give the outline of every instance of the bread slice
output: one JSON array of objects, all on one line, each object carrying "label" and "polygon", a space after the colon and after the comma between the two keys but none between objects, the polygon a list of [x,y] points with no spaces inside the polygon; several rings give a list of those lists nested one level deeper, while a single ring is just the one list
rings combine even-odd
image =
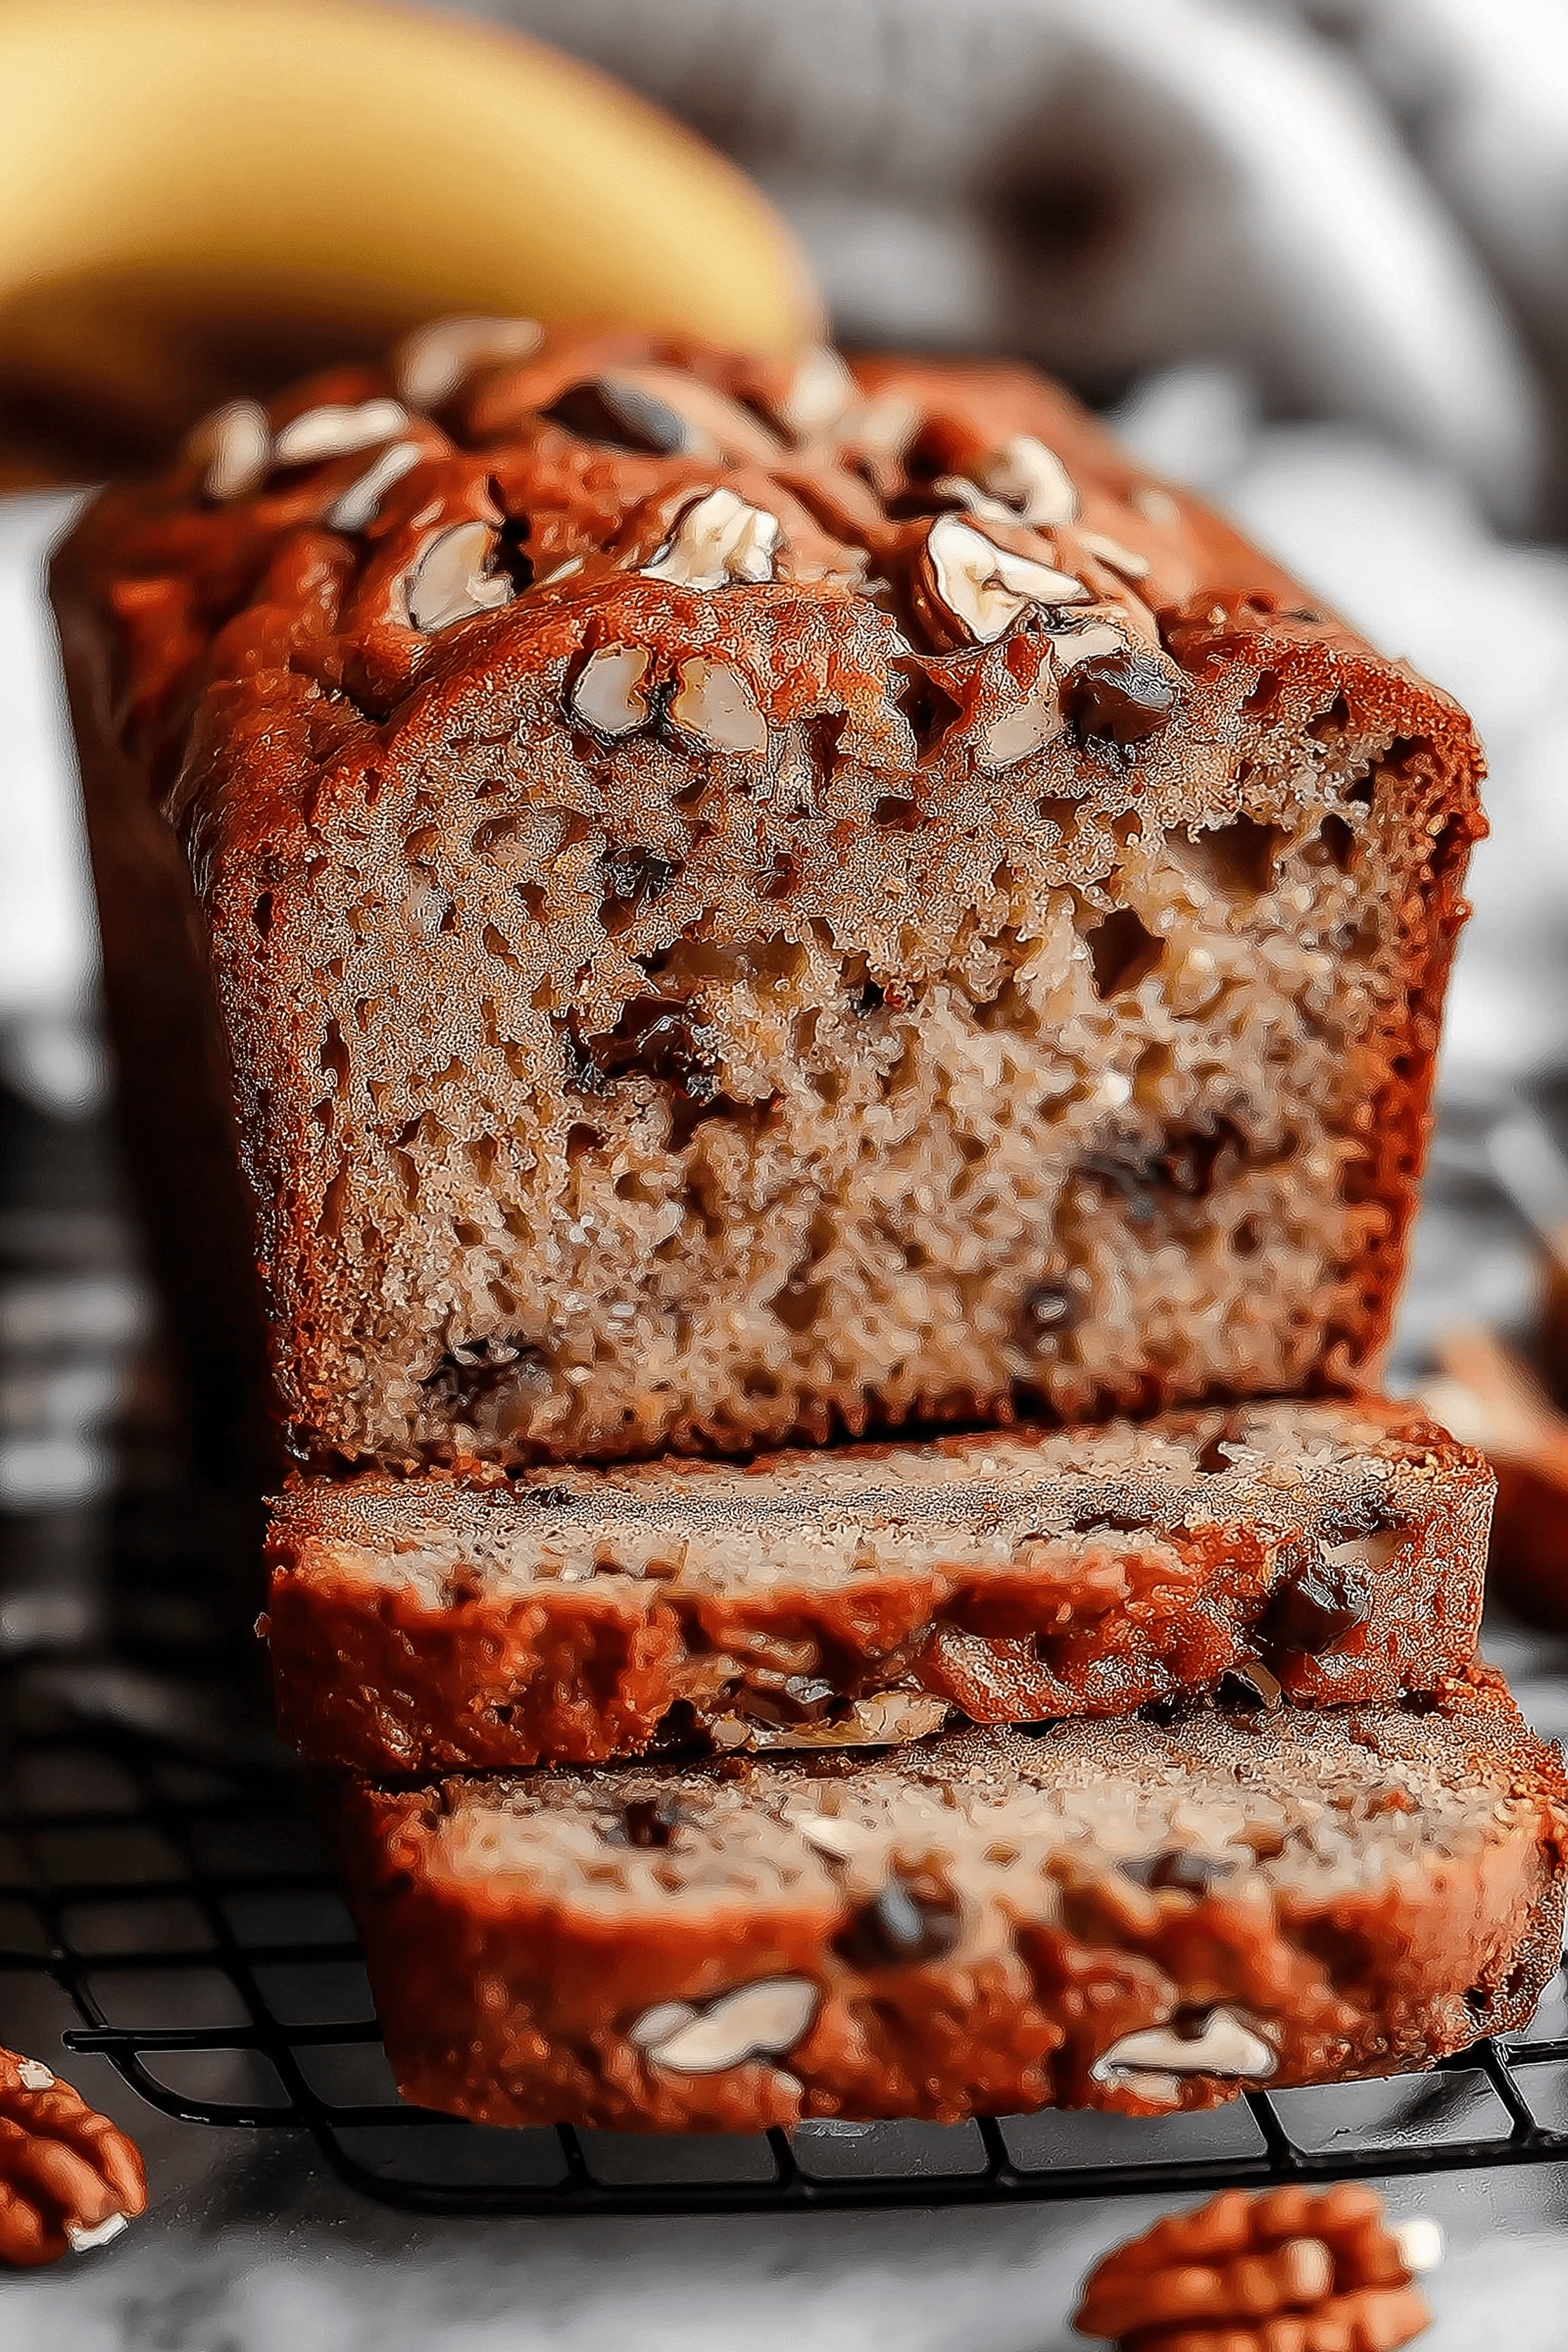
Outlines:
[{"label": "bread slice", "polygon": [[490,2125],[569,2123],[657,2132],[758,2130],[810,2116],[943,2118],[1058,2104],[1152,2113],[1218,2104],[1246,2089],[1422,2069],[1489,2032],[1522,2026],[1559,1960],[1568,1793],[1559,1756],[1527,1730],[1497,1680],[1481,1669],[1438,1705],[1233,1719],[1207,1710],[1167,1728],[1136,1720],[972,1733],[886,1755],[736,1759],[703,1770],[634,1767],[451,1782],[410,1793],[353,1788],[342,1800],[345,1866],[390,2060],[406,2097]]},{"label": "bread slice", "polygon": [[1001,1723],[1115,1712],[1234,1682],[1241,1703],[1386,1702],[1463,1671],[1477,1642],[1493,1481],[1485,1461],[1407,1406],[1363,1398],[1249,1405],[1068,1433],[1022,1429],[911,1445],[775,1454],[742,1468],[670,1460],[633,1468],[544,1470],[493,1484],[375,1479],[301,1484],[272,1504],[269,1628],[281,1731],[311,1760],[375,1774],[602,1759],[694,1739],[719,1747],[832,1746],[917,1738],[958,1718]]},{"label": "bread slice", "polygon": [[[1440,1006],[1478,813],[1476,740],[1453,702],[1370,649],[1188,494],[1149,480],[1069,399],[1018,368],[812,359],[804,371],[631,337],[552,336],[521,360],[514,333],[428,414],[389,377],[346,370],[213,423],[178,470],[100,497],[57,559],[54,585],[82,761],[124,1110],[166,1278],[180,1291],[206,1401],[236,1390],[261,1263],[278,1394],[295,1454],[322,1467],[721,1452],[1027,1412],[1069,1420],[1335,1383],[1371,1360],[1387,1328],[1422,1157]],[[258,1241],[248,1246],[235,1167],[244,1157]]]}]

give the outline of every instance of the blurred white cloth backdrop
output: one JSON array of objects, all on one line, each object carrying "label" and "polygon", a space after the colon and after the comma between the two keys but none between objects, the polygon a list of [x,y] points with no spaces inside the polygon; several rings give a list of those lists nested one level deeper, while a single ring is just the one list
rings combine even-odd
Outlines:
[{"label": "blurred white cloth backdrop", "polygon": [[59,789],[61,772],[69,763],[68,725],[53,682],[54,639],[40,592],[45,554],[77,503],[69,493],[18,496],[0,502],[0,741],[7,819],[0,872],[0,1003],[14,1010],[52,1007],[80,983],[91,938],[82,887],[79,834],[70,799]]},{"label": "blurred white cloth backdrop", "polygon": [[1294,0],[1301,24],[1338,43],[1382,101],[1406,142],[1487,262],[1550,368],[1559,396],[1568,377],[1568,14],[1561,0]]},{"label": "blurred white cloth backdrop", "polygon": [[102,1067],[84,1019],[95,973],[96,944],[84,847],[53,631],[42,591],[46,554],[80,503],[76,493],[48,493],[0,498],[0,1071],[47,1107],[86,1108],[102,1092]]},{"label": "blurred white cloth backdrop", "polygon": [[[1498,135],[1515,93],[1548,52],[1568,80],[1568,20],[1544,0],[1489,0],[1471,27],[1459,0],[1347,0],[1344,38],[1331,38],[1278,0],[445,0],[445,5],[532,31],[614,72],[707,133],[766,186],[801,232],[846,339],[1017,350],[1098,390],[1175,360],[1220,358],[1246,367],[1272,407],[1357,419],[1469,473],[1500,519],[1523,523],[1539,477],[1543,442],[1533,371],[1484,263],[1402,135],[1416,91],[1443,91],[1441,156],[1456,151],[1461,90],[1484,88],[1468,162],[1451,168],[1491,244],[1509,249],[1524,233],[1482,186],[1540,156],[1534,179],[1563,174],[1568,90],[1550,96],[1551,71],[1536,79],[1518,165]],[[1513,77],[1475,75],[1472,54],[1486,44],[1517,51]]]}]

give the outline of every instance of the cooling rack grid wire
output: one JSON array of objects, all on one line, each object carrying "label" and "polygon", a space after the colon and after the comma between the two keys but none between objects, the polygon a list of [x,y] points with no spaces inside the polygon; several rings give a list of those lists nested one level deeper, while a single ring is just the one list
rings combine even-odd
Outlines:
[{"label": "cooling rack grid wire", "polygon": [[70,1995],[83,2023],[67,2036],[72,2048],[104,2052],[146,2101],[187,2123],[309,2131],[338,2175],[368,2196],[404,2209],[454,2214],[622,2213],[996,2202],[1447,2170],[1550,2161],[1568,2154],[1568,1999],[1559,1974],[1526,2034],[1478,2044],[1432,2075],[1250,2096],[1211,2113],[1152,2121],[1081,2114],[984,2119],[959,2125],[818,2123],[756,2137],[657,2138],[574,2130],[488,2131],[401,2104],[384,2057],[357,1943],[294,1772],[280,1765],[216,1768],[150,1738],[74,1730],[21,1739],[0,1845],[0,1970],[46,1970]]}]

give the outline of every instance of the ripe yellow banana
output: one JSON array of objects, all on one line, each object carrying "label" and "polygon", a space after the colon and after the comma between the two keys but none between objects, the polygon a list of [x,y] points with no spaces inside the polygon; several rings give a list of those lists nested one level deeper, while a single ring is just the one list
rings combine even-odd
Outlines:
[{"label": "ripe yellow banana", "polygon": [[0,83],[7,121],[0,150],[0,459],[41,469],[139,457],[166,447],[196,413],[235,390],[264,388],[322,360],[376,351],[416,320],[445,311],[582,318],[692,331],[752,348],[785,349],[819,332],[819,310],[801,255],[760,193],[706,145],[600,74],[534,42],[448,18],[352,0],[0,0]]}]

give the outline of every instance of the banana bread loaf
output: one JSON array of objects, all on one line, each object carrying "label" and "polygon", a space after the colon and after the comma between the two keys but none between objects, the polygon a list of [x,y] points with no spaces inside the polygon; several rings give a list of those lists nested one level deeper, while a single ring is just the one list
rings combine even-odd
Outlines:
[{"label": "banana bread loaf", "polygon": [[921,1421],[1088,1415],[1343,1382],[1383,1339],[1422,1156],[1439,1010],[1478,812],[1476,740],[1450,700],[1368,648],[1191,498],[1147,479],[1068,399],[1018,368],[810,358],[794,368],[623,337],[536,339],[516,322],[456,322],[418,338],[387,375],[346,370],[211,418],[177,471],[96,500],[57,559],[53,579],[82,760],[126,1110],[165,1266],[201,1327],[209,1379],[256,1317],[229,1127],[251,1181],[277,1392],[296,1455],[322,1466],[732,1451]]},{"label": "banana bread loaf", "polygon": [[1498,1685],[1482,1670],[1419,1711],[1293,1711],[1244,1721],[1206,1710],[1166,1728],[1136,1720],[976,1732],[881,1756],[733,1757],[700,1771],[639,1766],[450,1783],[411,1793],[350,1788],[341,1813],[347,1874],[392,2066],[407,2097],[497,2126],[564,2121],[634,2131],[754,2131],[810,2116],[944,2118],[1063,2104],[1151,2113],[1219,2104],[1241,2090],[1423,2068],[1489,2032],[1522,2026],[1559,1960],[1567,1797],[1560,1757],[1529,1733]]},{"label": "banana bread loaf", "polygon": [[374,1774],[593,1761],[701,1737],[719,1748],[863,1744],[920,1737],[956,1715],[989,1723],[1117,1712],[1234,1680],[1262,1703],[1387,1702],[1464,1671],[1478,1635],[1493,1478],[1484,1460],[1406,1406],[1367,1398],[1210,1409],[1071,1433],[1033,1430],[764,1457],[744,1468],[672,1460],[629,1469],[554,1469],[466,1483],[379,1478],[301,1484],[271,1506],[270,1631],[280,1730],[310,1760]]}]

